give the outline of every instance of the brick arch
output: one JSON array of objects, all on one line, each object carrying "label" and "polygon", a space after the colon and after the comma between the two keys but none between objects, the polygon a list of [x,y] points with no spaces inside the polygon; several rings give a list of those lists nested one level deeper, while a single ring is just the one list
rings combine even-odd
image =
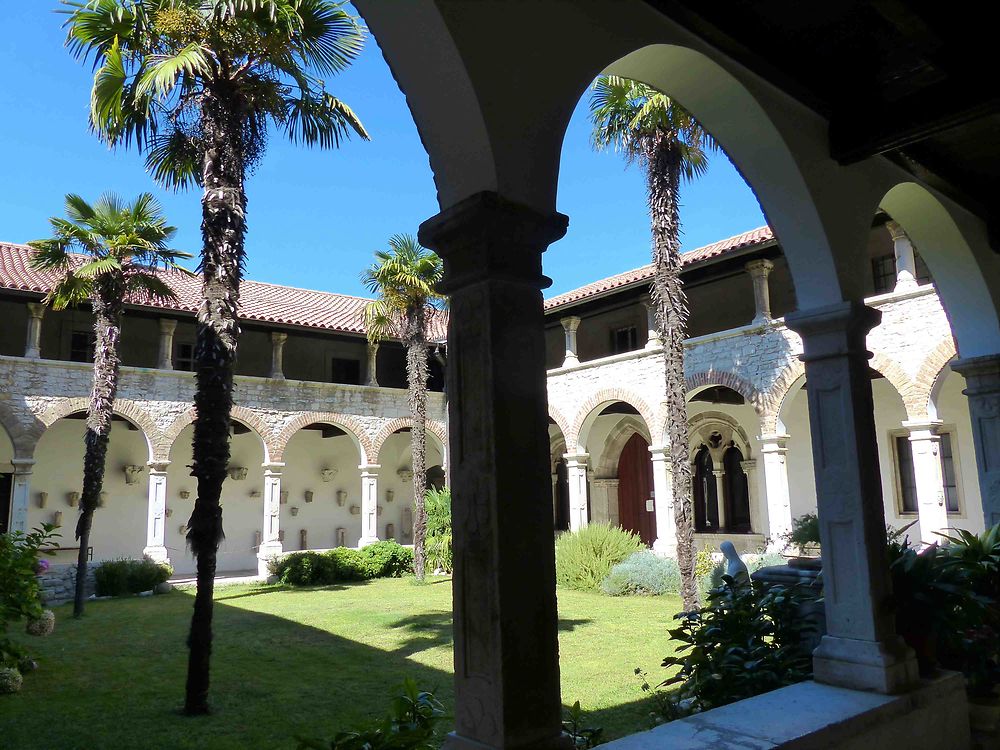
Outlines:
[{"label": "brick arch", "polygon": [[34,453],[35,446],[46,428],[44,424],[28,409],[12,409],[8,402],[0,401],[0,430],[4,431],[10,440],[13,448],[14,458],[23,459],[30,459]]},{"label": "brick arch", "polygon": [[[384,444],[391,435],[404,428],[412,428],[413,420],[408,417],[394,419],[384,424],[372,441],[372,460],[378,461]],[[438,440],[443,456],[447,456],[447,446],[448,440],[446,431],[441,423],[428,419],[426,423],[427,432],[435,436]]]},{"label": "brick arch", "polygon": [[627,416],[612,429],[605,441],[600,454],[596,461],[592,460],[595,477],[606,477],[617,476],[618,466],[622,451],[633,435],[638,434],[652,446],[648,425],[643,424],[633,416]]},{"label": "brick arch", "polygon": [[570,435],[569,431],[570,427],[570,423],[560,411],[549,404],[548,411],[548,415],[553,420],[565,439],[569,442]]},{"label": "brick arch", "polygon": [[869,366],[883,375],[893,386],[901,398],[907,415],[907,419],[914,419],[924,414],[927,397],[896,361],[882,352],[874,352],[869,362]]},{"label": "brick arch", "polygon": [[582,434],[585,428],[589,430],[587,423],[599,407],[611,402],[620,401],[628,404],[635,408],[645,423],[654,444],[661,436],[654,434],[654,426],[659,424],[656,413],[640,396],[624,388],[610,388],[599,390],[587,398],[578,409],[570,430],[564,433],[568,442],[572,435],[573,445],[567,444],[569,450],[583,450],[585,441],[588,435]]},{"label": "brick arch", "polygon": [[[243,406],[233,405],[231,412],[231,418],[244,424],[252,429],[261,440],[264,452],[264,463],[268,463],[273,460],[274,451],[273,438],[270,427],[263,421],[259,414]],[[169,453],[181,432],[195,421],[195,410],[193,406],[174,420],[167,429],[163,431],[161,440],[155,445],[154,460],[160,462],[169,462]]]},{"label": "brick arch", "polygon": [[957,355],[957,351],[953,338],[948,336],[937,344],[935,348],[929,353],[922,363],[915,379],[916,384],[927,397],[923,405],[924,409],[923,414],[932,415],[936,410],[934,402],[937,396],[935,392],[942,372]]},{"label": "brick arch", "polygon": [[[112,412],[127,419],[133,424],[140,429],[146,442],[148,451],[148,461],[156,460],[155,448],[160,439],[161,431],[152,418],[137,402],[127,399],[115,399]],[[60,400],[37,417],[47,430],[58,420],[75,413],[88,411],[90,404],[90,397],[74,397]]]},{"label": "brick arch", "polygon": [[778,429],[779,418],[792,387],[805,373],[805,367],[803,362],[796,357],[788,363],[775,379],[764,395],[761,412],[761,431],[763,435],[774,434]]},{"label": "brick arch", "polygon": [[685,377],[685,387],[687,393],[704,386],[722,385],[739,393],[756,412],[760,414],[763,401],[761,394],[750,382],[733,372],[708,369]]},{"label": "brick arch", "polygon": [[359,464],[364,465],[370,463],[374,454],[371,443],[368,437],[363,424],[354,417],[342,414],[326,412],[309,412],[300,415],[291,420],[282,430],[275,440],[273,456],[274,461],[284,461],[284,453],[292,437],[300,430],[310,424],[319,423],[327,423],[332,424],[344,430],[355,444],[359,452]]}]

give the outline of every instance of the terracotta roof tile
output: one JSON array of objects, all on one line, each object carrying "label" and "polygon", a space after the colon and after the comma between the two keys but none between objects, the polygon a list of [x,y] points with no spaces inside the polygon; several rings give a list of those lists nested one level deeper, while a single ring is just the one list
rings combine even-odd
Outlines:
[{"label": "terracotta roof tile", "polygon": [[[608,278],[599,280],[562,294],[550,298],[545,301],[545,309],[550,310],[637,283],[653,279],[653,265],[649,264]],[[687,252],[682,254],[682,263],[686,266],[717,257],[742,249],[764,244],[773,241],[774,237],[770,227],[764,226]]]}]

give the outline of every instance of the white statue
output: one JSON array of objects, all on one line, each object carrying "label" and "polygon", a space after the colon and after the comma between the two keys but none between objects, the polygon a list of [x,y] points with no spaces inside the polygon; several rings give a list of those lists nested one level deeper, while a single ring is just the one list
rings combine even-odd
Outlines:
[{"label": "white statue", "polygon": [[749,572],[747,567],[738,554],[734,545],[731,541],[725,541],[721,543],[720,548],[726,561],[726,574],[733,579],[736,586],[741,587],[750,585],[750,579]]}]

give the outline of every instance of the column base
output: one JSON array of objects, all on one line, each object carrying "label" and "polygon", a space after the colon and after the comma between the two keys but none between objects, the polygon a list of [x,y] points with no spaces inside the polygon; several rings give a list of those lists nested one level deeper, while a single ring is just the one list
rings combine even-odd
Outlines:
[{"label": "column base", "polygon": [[270,542],[262,544],[259,548],[257,556],[258,562],[258,575],[264,578],[270,576],[269,566],[269,562],[274,558],[281,556],[283,550],[281,542]]},{"label": "column base", "polygon": [[159,546],[148,546],[143,549],[143,556],[157,563],[170,564],[167,549],[161,545]]},{"label": "column base", "polygon": [[657,556],[667,558],[676,558],[677,554],[677,547],[676,540],[672,538],[667,539],[657,538],[652,545],[652,550]]},{"label": "column base", "polygon": [[813,656],[814,678],[816,682],[857,690],[870,691],[885,694],[894,694],[907,691],[919,681],[918,666],[914,653],[897,635],[885,642],[865,641],[824,635]]},{"label": "column base", "polygon": [[573,750],[573,741],[568,735],[562,734],[551,739],[523,745],[503,744],[487,744],[460,735],[456,732],[452,732],[447,735],[441,750]]},{"label": "column base", "polygon": [[381,541],[376,535],[371,537],[363,537],[359,540],[358,545],[358,549]]}]

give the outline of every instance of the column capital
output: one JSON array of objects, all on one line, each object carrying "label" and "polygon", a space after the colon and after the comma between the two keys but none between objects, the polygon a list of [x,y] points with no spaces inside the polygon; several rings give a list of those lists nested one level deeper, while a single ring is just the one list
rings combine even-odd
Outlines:
[{"label": "column capital", "polygon": [[970,386],[976,388],[976,394],[967,393],[967,395],[978,395],[978,393],[990,393],[1000,391],[1000,353],[972,357],[955,359],[950,364],[952,370],[960,374],[968,380],[976,380],[975,386]]},{"label": "column capital", "polygon": [[943,424],[942,420],[927,418],[912,420],[903,420],[900,425],[910,433],[911,440],[917,433],[929,433],[923,437],[937,436],[937,431]]},{"label": "column capital", "polygon": [[10,463],[12,464],[14,470],[14,474],[26,475],[32,473],[36,460],[32,458],[15,458],[17,457],[11,459]]},{"label": "column capital", "polygon": [[756,470],[757,464],[756,459],[747,459],[740,462],[740,466],[745,475],[748,475],[752,472]]},{"label": "column capital", "polygon": [[871,358],[865,347],[865,337],[881,321],[881,311],[867,306],[862,302],[850,301],[817,308],[789,313],[785,317],[786,327],[802,336],[804,352],[799,358],[804,362],[855,354]]},{"label": "column capital", "polygon": [[758,275],[765,276],[773,270],[774,266],[773,262],[767,259],[760,258],[747,262],[744,266],[745,270],[753,276]]},{"label": "column capital", "polygon": [[156,474],[165,474],[171,462],[169,461],[148,461],[147,466],[151,475]]},{"label": "column capital", "polygon": [[377,474],[382,467],[380,464],[362,464],[357,467],[361,472],[369,474]]},{"label": "column capital", "polygon": [[560,319],[560,323],[564,329],[569,332],[576,332],[581,322],[581,318],[577,316],[568,316]]},{"label": "column capital", "polygon": [[670,457],[670,449],[669,445],[654,445],[647,448],[651,455],[651,460],[655,462],[660,461],[667,461]]},{"label": "column capital", "polygon": [[787,452],[787,444],[790,436],[786,434],[763,434],[758,437],[761,447],[761,453],[783,453]]},{"label": "column capital", "polygon": [[43,302],[28,302],[26,304],[30,317],[37,319],[42,319],[48,306]]},{"label": "column capital", "polygon": [[284,462],[265,462],[260,465],[264,469],[265,473],[280,474],[286,465]]},{"label": "column capital", "polygon": [[724,477],[726,473],[725,469],[713,469],[712,472],[715,477],[719,478]]},{"label": "column capital", "polygon": [[288,335],[286,332],[272,331],[270,335],[272,343],[280,343],[282,344],[287,341]]},{"label": "column capital", "polygon": [[175,331],[177,324],[177,320],[170,318],[159,318],[158,321],[160,333],[171,334]]},{"label": "column capital", "polygon": [[422,223],[418,232],[419,242],[442,256],[445,266],[445,281],[439,285],[441,292],[448,293],[488,279],[498,279],[543,289],[550,285],[550,280],[542,274],[541,255],[548,245],[564,236],[568,225],[568,217],[558,213],[544,214],[530,207],[510,201],[491,191],[483,191],[469,197]]},{"label": "column capital", "polygon": [[585,465],[589,462],[590,454],[588,453],[567,453],[562,456],[568,463],[572,463],[578,465]]},{"label": "column capital", "polygon": [[885,223],[885,227],[893,241],[904,239],[909,240],[908,236],[902,226],[897,222],[893,220],[890,220]]}]

